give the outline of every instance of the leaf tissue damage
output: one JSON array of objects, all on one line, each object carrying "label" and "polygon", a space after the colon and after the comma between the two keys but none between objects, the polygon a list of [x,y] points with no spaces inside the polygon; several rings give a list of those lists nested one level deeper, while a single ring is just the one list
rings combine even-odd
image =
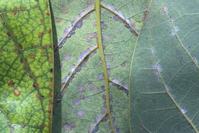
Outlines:
[{"label": "leaf tissue damage", "polygon": [[[5,133],[30,133],[34,132],[43,133],[53,132],[74,133],[182,133],[199,133],[199,119],[198,102],[199,90],[198,85],[199,81],[198,70],[199,72],[198,57],[198,40],[199,0],[191,0],[188,2],[184,0],[179,1],[167,0],[163,1],[155,0],[60,0],[51,0],[51,4],[48,0],[36,0],[22,1],[10,0],[8,3],[3,0],[0,4],[0,118],[0,132]],[[61,79],[61,87],[58,86],[59,79],[59,75]],[[57,67],[60,63],[60,69]],[[61,76],[59,74],[61,70]]]},{"label": "leaf tissue damage", "polygon": [[129,110],[128,83],[131,58],[136,41],[136,39],[139,35],[139,31],[142,25],[143,12],[147,6],[143,6],[143,9],[135,6],[136,5],[141,5],[143,1],[134,1],[128,0],[124,3],[120,1],[115,2],[110,0],[108,1],[90,0],[82,1],[78,0],[74,1],[69,1],[64,0],[60,1],[52,1],[53,9],[55,16],[55,20],[58,36],[58,48],[60,53],[62,77],[62,88],[59,96],[62,106],[62,132],[70,133],[75,132],[88,132],[92,133],[97,132],[130,132],[129,124]]},{"label": "leaf tissue damage", "polygon": [[8,0],[10,1],[2,0],[0,2],[0,133],[22,133],[45,132],[43,133],[51,132],[52,112],[53,90],[53,73],[54,61],[52,30],[51,18],[49,6],[49,2],[46,0],[34,0],[24,1]]},{"label": "leaf tissue damage", "polygon": [[[196,25],[198,20],[198,1],[194,0],[189,2],[168,0],[164,1],[140,0],[142,1],[130,0],[124,1],[120,0],[92,1],[76,1],[66,1],[54,2],[54,9],[56,16],[56,21],[62,65],[62,81],[63,85],[62,100],[62,116],[64,116],[62,121],[63,127],[62,132],[119,132],[124,133],[128,132],[143,133],[147,132],[168,133],[183,133],[198,132],[198,104],[197,95],[199,90],[197,86],[198,78],[197,74],[198,69],[197,38],[198,26]],[[96,2],[100,2],[100,9],[97,9]],[[61,6],[56,6],[65,2],[68,4]],[[85,58],[83,58],[81,53],[85,53]],[[63,58],[70,54],[70,58]],[[103,48],[99,49],[101,43]],[[89,55],[87,49],[91,50]],[[82,116],[78,115],[80,110]],[[72,127],[65,126],[72,124]],[[62,13],[63,9],[67,13]],[[80,59],[82,63],[79,65]],[[101,14],[96,14],[100,11]]]}]

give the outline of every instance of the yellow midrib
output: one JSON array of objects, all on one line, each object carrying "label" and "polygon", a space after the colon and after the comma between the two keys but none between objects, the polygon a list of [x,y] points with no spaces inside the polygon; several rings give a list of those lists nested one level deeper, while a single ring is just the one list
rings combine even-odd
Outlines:
[{"label": "yellow midrib", "polygon": [[102,39],[101,22],[101,2],[100,0],[96,0],[95,6],[96,18],[97,37],[97,43],[99,54],[101,61],[103,69],[104,78],[105,86],[105,97],[106,109],[106,113],[109,119],[109,124],[111,128],[111,132],[114,133],[115,133],[115,129],[113,125],[113,121],[111,112],[110,107],[110,90],[108,74],[107,67],[105,59],[104,51],[103,50]]}]

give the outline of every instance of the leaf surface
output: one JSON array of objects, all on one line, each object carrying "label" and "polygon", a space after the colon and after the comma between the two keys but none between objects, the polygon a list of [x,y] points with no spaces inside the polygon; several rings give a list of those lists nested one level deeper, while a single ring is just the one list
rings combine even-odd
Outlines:
[{"label": "leaf surface", "polygon": [[141,5],[143,1],[135,1],[127,0],[124,4],[122,0],[113,1],[115,0],[101,1],[100,5],[94,0],[87,0],[83,1],[79,0],[62,0],[60,1],[52,1],[53,9],[55,16],[57,30],[59,41],[59,46],[61,61],[62,85],[62,89],[58,98],[62,105],[62,132],[68,133],[85,132],[96,133],[119,132],[129,132],[129,113],[128,90],[129,67],[132,53],[139,30],[142,25],[142,21],[144,9],[144,5],[140,7],[135,4]]},{"label": "leaf surface", "polygon": [[199,70],[198,61],[199,57],[198,50],[198,29],[199,11],[198,6],[199,2],[196,0],[192,0],[188,2],[184,0],[178,1],[169,0],[161,1],[151,1],[148,8],[148,15],[145,21],[134,50],[131,69],[130,81],[131,119],[131,132],[138,133],[199,133],[199,120],[198,105],[199,90],[198,86],[199,80]]},{"label": "leaf surface", "polygon": [[54,66],[53,39],[52,32],[51,15],[49,7],[49,2],[46,0],[31,0],[27,1],[5,0],[1,0],[0,3],[0,70],[0,133],[47,133],[51,131],[52,115],[53,87],[54,88],[53,72]]}]

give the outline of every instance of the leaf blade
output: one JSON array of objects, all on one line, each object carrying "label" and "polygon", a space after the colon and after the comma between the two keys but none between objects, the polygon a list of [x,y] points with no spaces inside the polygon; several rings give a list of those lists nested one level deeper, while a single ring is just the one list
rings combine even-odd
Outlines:
[{"label": "leaf blade", "polygon": [[[51,132],[52,108],[52,97],[48,97],[53,95],[53,64],[53,38],[51,33],[52,29],[49,5],[48,1],[38,1],[20,2],[12,0],[8,2],[2,1],[0,3],[0,17],[1,41],[0,46],[1,56],[0,61],[2,64],[0,68],[1,78],[0,88],[1,93],[0,94],[1,102],[0,100],[1,116],[4,111],[8,121],[5,127],[2,124],[0,127],[1,132]],[[0,119],[1,123],[4,119]]]},{"label": "leaf blade", "polygon": [[[184,15],[188,12],[197,12],[197,10],[194,6],[195,1],[190,2],[187,6],[180,2],[174,2],[167,0],[169,1],[161,2],[153,1],[151,9],[149,11],[149,17],[143,29],[142,35],[138,41],[138,46],[135,51],[135,54],[131,68],[132,72],[130,80],[131,98],[132,103],[131,106],[132,111],[131,115],[132,125],[132,132],[162,132],[160,133],[169,132],[198,132],[198,127],[197,116],[195,116],[197,103],[194,108],[193,104],[192,106],[193,98],[197,96],[192,94],[197,92],[196,87],[194,84],[197,83],[197,71],[197,58],[193,49],[189,49],[192,47],[191,42],[197,47],[195,43],[196,39],[194,32],[191,37],[194,41],[183,37],[190,30],[187,26],[191,27],[198,26],[193,22],[197,22],[198,16],[192,17]],[[192,26],[189,22],[190,17],[193,23]],[[178,10],[174,10],[174,6],[179,7]],[[196,119],[192,119],[194,115]],[[143,43],[147,42],[147,44]]]}]

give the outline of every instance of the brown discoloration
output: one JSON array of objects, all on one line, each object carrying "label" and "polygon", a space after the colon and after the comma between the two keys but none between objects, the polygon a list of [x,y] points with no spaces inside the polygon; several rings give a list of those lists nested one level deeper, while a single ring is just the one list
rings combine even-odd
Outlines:
[{"label": "brown discoloration", "polygon": [[46,15],[49,16],[50,16],[50,12],[48,11],[46,11]]},{"label": "brown discoloration", "polygon": [[36,82],[34,82],[32,86],[33,86],[33,87],[38,89],[39,88],[39,84]]},{"label": "brown discoloration", "polygon": [[15,96],[20,96],[21,94],[21,93],[16,87],[13,92]]},{"label": "brown discoloration", "polygon": [[10,86],[13,91],[14,95],[16,96],[20,96],[21,94],[20,90],[15,86],[15,82],[13,80],[9,80],[7,83],[9,87]]},{"label": "brown discoloration", "polygon": [[13,80],[10,80],[7,82],[8,86],[13,87],[14,87],[15,84]]},{"label": "brown discoloration", "polygon": [[39,39],[40,38],[44,35],[44,32],[39,32],[38,35]]}]

